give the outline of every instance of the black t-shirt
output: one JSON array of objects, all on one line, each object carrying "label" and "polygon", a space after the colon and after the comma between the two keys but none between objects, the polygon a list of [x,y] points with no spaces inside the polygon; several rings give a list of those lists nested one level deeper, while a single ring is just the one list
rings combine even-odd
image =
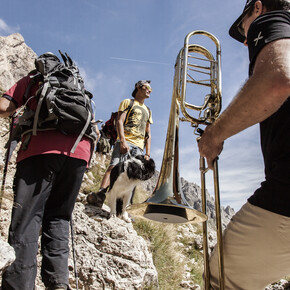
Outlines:
[{"label": "black t-shirt", "polygon": [[[280,108],[280,109],[264,121],[260,123],[261,145],[265,166],[265,181],[261,183],[261,187],[248,199],[250,203],[275,213],[290,217],[290,96]],[[250,61],[249,73],[252,74],[253,69],[255,62],[257,56],[263,47],[272,41],[285,38],[290,38],[290,13],[286,11],[272,11],[258,17],[250,26],[247,37]]]}]

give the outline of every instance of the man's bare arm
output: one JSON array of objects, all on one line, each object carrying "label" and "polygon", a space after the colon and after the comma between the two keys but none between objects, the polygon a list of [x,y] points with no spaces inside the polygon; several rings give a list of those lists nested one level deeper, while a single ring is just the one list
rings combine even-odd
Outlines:
[{"label": "man's bare arm", "polygon": [[148,159],[150,158],[151,142],[151,127],[149,122],[147,122],[146,127],[146,134],[148,138],[147,138],[145,142],[146,142],[145,144],[146,154],[148,155],[145,155],[145,158]]},{"label": "man's bare arm", "polygon": [[208,166],[213,169],[213,161],[222,149],[223,141],[241,131],[255,124],[263,121],[277,111],[290,95],[290,39],[282,39],[269,44],[262,49],[257,58],[253,74],[248,80],[236,96],[228,107],[220,116],[213,125],[207,127],[202,137],[199,142],[199,150],[201,155],[207,158]]},{"label": "man's bare arm", "polygon": [[120,141],[120,150],[121,154],[124,154],[129,151],[129,147],[126,141],[124,131],[124,124],[127,112],[118,111],[117,126],[117,131]]}]

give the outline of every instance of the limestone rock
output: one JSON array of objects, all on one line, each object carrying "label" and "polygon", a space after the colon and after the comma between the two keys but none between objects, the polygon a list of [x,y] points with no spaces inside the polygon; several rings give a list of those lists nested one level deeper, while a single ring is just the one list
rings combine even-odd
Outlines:
[{"label": "limestone rock", "polygon": [[2,273],[8,266],[12,264],[12,263],[15,259],[15,253],[13,248],[6,242],[4,242],[1,238],[0,241],[0,277],[2,277]]},{"label": "limestone rock", "polygon": [[152,254],[148,251],[148,246],[144,239],[138,236],[131,223],[129,224],[118,218],[109,218],[109,210],[105,205],[104,207],[108,211],[98,209],[94,207],[77,203],[73,215],[76,260],[79,279],[79,284],[82,289],[145,289],[153,286],[157,289],[158,282],[157,273],[152,258]]},{"label": "limestone rock", "polygon": [[33,50],[25,44],[25,42],[21,34],[17,33],[7,36],[1,36],[0,39],[0,87],[4,90],[8,89],[17,81],[24,76],[30,71],[34,69],[34,60],[37,56]]}]

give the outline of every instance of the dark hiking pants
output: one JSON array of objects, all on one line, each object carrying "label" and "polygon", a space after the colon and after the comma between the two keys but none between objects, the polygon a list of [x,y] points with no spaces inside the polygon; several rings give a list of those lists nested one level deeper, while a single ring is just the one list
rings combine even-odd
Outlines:
[{"label": "dark hiking pants", "polygon": [[37,262],[36,258],[38,250],[38,240],[41,228],[42,230],[41,245],[42,259],[41,276],[46,287],[59,283],[68,284],[69,228],[69,224],[75,201],[79,191],[84,173],[86,169],[86,163],[84,160],[73,158],[58,154],[46,154],[30,157],[18,163],[14,181],[14,204],[9,232],[9,244],[15,249],[16,259],[12,265],[4,272],[2,280],[2,290],[33,290],[34,286],[37,269]]}]

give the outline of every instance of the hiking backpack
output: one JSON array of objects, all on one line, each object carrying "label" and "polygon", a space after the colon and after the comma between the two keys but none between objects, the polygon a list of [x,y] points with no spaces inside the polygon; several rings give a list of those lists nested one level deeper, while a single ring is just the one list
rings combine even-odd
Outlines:
[{"label": "hiking backpack", "polygon": [[[112,112],[111,115],[110,119],[106,121],[102,129],[108,139],[110,139],[110,143],[113,145],[115,142],[117,138],[117,122],[118,112]],[[130,102],[128,106],[124,111],[128,111],[127,115],[125,119],[124,123],[125,125],[128,115],[128,114],[132,107],[134,102],[134,99],[130,99]],[[151,111],[149,107],[147,106],[146,106],[149,112],[149,120],[151,116]]]},{"label": "hiking backpack", "polygon": [[106,121],[103,127],[102,126],[102,130],[107,138],[110,139],[110,143],[113,144],[114,144],[117,138],[117,134],[116,125],[117,120],[118,112],[112,112],[111,115],[110,119]]},{"label": "hiking backpack", "polygon": [[[114,144],[116,140],[118,135],[117,132],[117,122],[118,112],[112,112],[111,115],[110,119],[106,121],[102,129],[102,130],[108,139],[110,139],[110,144]],[[124,111],[128,111],[129,112],[133,105],[134,101],[134,99],[131,99],[129,105]],[[126,122],[126,119],[125,120]]]},{"label": "hiking backpack", "polygon": [[[38,130],[48,130],[55,129],[59,130],[65,134],[78,134],[77,139],[71,151],[73,153],[81,139],[85,135],[95,141],[97,138],[95,127],[93,123],[92,94],[85,90],[83,79],[80,74],[77,66],[67,54],[63,54],[59,51],[63,61],[62,63],[57,56],[49,52],[38,57],[35,61],[36,73],[30,76],[31,80],[23,98],[26,99],[25,110],[19,121],[19,125],[21,129],[22,135],[29,133],[36,135]],[[36,96],[38,102],[36,111],[31,110],[27,104],[31,98],[27,98],[30,89],[36,82],[40,84]]]}]

